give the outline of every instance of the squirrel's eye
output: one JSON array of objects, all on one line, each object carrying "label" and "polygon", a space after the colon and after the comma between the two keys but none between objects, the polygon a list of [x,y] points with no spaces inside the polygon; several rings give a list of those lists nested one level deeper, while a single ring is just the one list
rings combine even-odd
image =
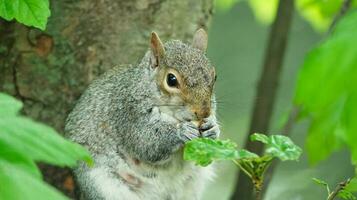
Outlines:
[{"label": "squirrel's eye", "polygon": [[172,87],[176,87],[178,86],[178,82],[176,76],[170,73],[167,75],[167,82],[168,86]]}]

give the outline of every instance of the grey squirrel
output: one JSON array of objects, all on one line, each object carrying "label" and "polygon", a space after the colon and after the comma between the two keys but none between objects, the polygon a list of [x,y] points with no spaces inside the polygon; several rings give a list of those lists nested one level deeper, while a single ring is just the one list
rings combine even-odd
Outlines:
[{"label": "grey squirrel", "polygon": [[81,191],[81,199],[130,200],[175,200],[200,199],[205,184],[213,174],[212,168],[196,166],[191,162],[183,160],[183,147],[186,142],[198,137],[218,138],[220,131],[215,116],[216,106],[213,88],[216,80],[216,76],[214,68],[205,55],[207,44],[207,33],[201,28],[195,34],[191,46],[177,40],[172,40],[163,45],[155,31],[151,34],[150,48],[138,66],[132,66],[125,69],[114,68],[93,82],[83,94],[70,114],[66,122],[65,131],[68,138],[85,146],[91,153],[95,162],[94,168],[81,163],[74,171],[78,183]]}]

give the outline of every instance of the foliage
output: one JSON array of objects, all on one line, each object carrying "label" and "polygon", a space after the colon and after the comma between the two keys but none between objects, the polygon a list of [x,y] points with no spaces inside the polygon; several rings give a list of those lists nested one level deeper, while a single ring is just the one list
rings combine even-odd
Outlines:
[{"label": "foliage", "polygon": [[[312,25],[314,29],[320,32],[326,31],[329,27],[333,20],[340,10],[344,0],[295,0],[296,8],[300,15]],[[279,1],[279,0],[249,0],[247,1],[253,12],[255,16],[258,21],[264,24],[268,24],[272,23],[275,17]],[[232,7],[237,3],[241,1],[237,0],[216,0],[216,4],[219,10],[225,11]],[[356,9],[357,5],[357,1],[351,1],[351,7]]]},{"label": "foliage", "polygon": [[[271,23],[273,21],[275,17],[278,4],[279,0],[263,0],[265,1],[259,0],[249,0],[247,1],[253,12],[258,21],[263,22],[261,23],[267,24]],[[231,8],[238,3],[243,2],[240,0],[215,0],[215,8],[216,6],[219,11],[227,11]]]},{"label": "foliage", "polygon": [[347,179],[346,181],[339,183],[335,189],[336,190],[331,191],[330,187],[327,182],[324,181],[316,178],[313,178],[313,181],[316,183],[325,187],[327,192],[327,200],[331,200],[335,198],[337,196],[345,200],[355,200],[357,199],[354,195],[354,194],[352,193],[357,191],[355,187],[356,187],[356,178],[351,179]]},{"label": "foliage", "polygon": [[[335,17],[337,15],[343,4],[344,0],[297,0],[296,3],[297,8],[300,14],[308,21],[312,24],[315,29],[319,31],[323,31],[327,30]],[[357,3],[356,1],[352,1],[352,3],[351,7],[357,7]]]},{"label": "foliage", "polygon": [[353,163],[357,165],[357,143],[355,142],[357,138],[357,124],[354,119],[357,114],[357,47],[357,26],[357,11],[353,11],[342,19],[331,36],[324,42],[310,52],[303,65],[298,78],[295,99],[295,104],[301,107],[301,117],[307,117],[311,119],[311,123],[307,139],[306,145],[311,163],[315,163],[324,159],[343,145],[347,145],[351,150]]},{"label": "foliage", "polygon": [[9,21],[15,19],[19,22],[24,24],[28,26],[33,26],[42,30],[46,29],[47,20],[50,15],[49,2],[48,0],[0,0],[0,17],[1,17]]},{"label": "foliage", "polygon": [[[229,140],[215,140],[207,138],[197,138],[186,143],[184,151],[184,159],[194,161],[197,165],[206,166],[213,162],[211,161],[222,160],[245,160],[250,159],[258,161],[260,157],[254,153],[248,151],[243,149],[241,150],[237,150],[237,145]],[[256,134],[251,135],[251,141],[259,141],[266,144],[265,152],[263,157],[271,159],[274,158],[278,158],[283,161],[290,160],[298,160],[302,152],[301,148],[297,146],[292,142],[290,138],[280,135],[275,135],[267,136],[263,134],[254,133]]]},{"label": "foliage", "polygon": [[[265,1],[259,0],[249,0],[247,1],[253,12],[258,21],[259,21],[265,24],[269,24],[270,23],[274,20],[277,8],[278,2],[280,1],[276,0],[263,0]],[[227,11],[239,2],[241,2],[241,0],[215,0],[215,8],[216,6],[219,11]]]},{"label": "foliage", "polygon": [[258,21],[263,23],[264,24],[268,24],[272,23],[276,15],[279,1],[277,0],[263,0],[265,1],[259,0],[249,0],[248,2],[255,16]]},{"label": "foliage", "polygon": [[298,160],[302,152],[302,150],[297,146],[287,137],[279,135],[275,135],[267,136],[263,134],[258,134],[256,133],[251,136],[251,141],[259,141],[267,145],[263,156],[259,156],[256,154],[243,149],[239,150],[236,149],[237,145],[229,140],[216,140],[205,138],[200,138],[187,142],[184,149],[184,159],[194,161],[197,165],[206,166],[216,160],[232,160],[246,175],[250,177],[255,187],[257,192],[260,191],[263,185],[264,177],[265,172],[274,158],[278,158],[283,161],[290,160]]},{"label": "foliage", "polygon": [[251,135],[251,140],[254,141],[259,141],[267,145],[266,146],[265,154],[274,157],[278,158],[283,161],[290,160],[298,160],[302,152],[301,148],[294,144],[289,137],[284,136],[280,135],[273,135],[269,136],[269,137],[263,134],[259,134],[255,133],[256,134]]},{"label": "foliage", "polygon": [[206,138],[198,138],[198,139],[190,141],[185,145],[184,158],[186,160],[191,160],[197,162],[195,163],[202,166],[206,166],[210,164],[215,160],[229,160],[241,158],[245,158],[258,156],[254,154],[247,151],[240,151],[236,150],[237,146],[236,144],[228,140],[214,140]]},{"label": "foliage", "polygon": [[84,160],[89,164],[93,164],[88,151],[79,145],[66,140],[57,134],[55,130],[45,125],[35,122],[28,118],[18,115],[23,104],[7,94],[0,93],[0,181],[2,184],[2,188],[0,191],[0,199],[43,199],[44,195],[48,199],[66,199],[64,196],[43,182],[40,171],[34,162],[44,162],[59,166],[67,166],[71,167],[75,166],[78,160]]}]

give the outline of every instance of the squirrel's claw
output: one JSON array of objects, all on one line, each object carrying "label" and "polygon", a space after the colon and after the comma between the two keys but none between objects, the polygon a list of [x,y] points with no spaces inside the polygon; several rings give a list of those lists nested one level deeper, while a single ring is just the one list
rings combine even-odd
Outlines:
[{"label": "squirrel's claw", "polygon": [[217,139],[218,138],[220,134],[220,130],[218,126],[219,125],[216,125],[210,129],[203,132],[202,133],[202,137],[205,138]]},{"label": "squirrel's claw", "polygon": [[200,133],[198,127],[191,122],[184,122],[179,125],[179,134],[183,142],[186,142],[199,137]]},{"label": "squirrel's claw", "polygon": [[203,138],[210,138],[214,139],[218,138],[220,134],[220,130],[215,118],[214,117],[211,117],[204,119],[204,123],[200,126],[200,129],[199,129]]},{"label": "squirrel's claw", "polygon": [[215,119],[212,118],[214,117],[208,117],[210,118],[206,118],[202,121],[204,122],[200,127],[200,131],[203,132],[210,129],[216,125],[216,123]]},{"label": "squirrel's claw", "polygon": [[198,135],[190,133],[186,134],[183,134],[183,138],[184,136],[183,141],[186,142],[199,137]]}]

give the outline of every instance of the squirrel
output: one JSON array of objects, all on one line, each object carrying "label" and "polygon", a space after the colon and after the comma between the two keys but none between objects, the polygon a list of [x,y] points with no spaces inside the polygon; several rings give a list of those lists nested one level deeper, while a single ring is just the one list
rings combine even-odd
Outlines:
[{"label": "squirrel", "polygon": [[113,68],[92,82],[78,101],[66,120],[65,133],[68,138],[86,147],[91,153],[95,163],[92,168],[81,162],[74,170],[75,179],[79,186],[82,199],[95,200],[99,199],[112,200],[179,200],[200,199],[205,185],[214,174],[212,167],[201,167],[183,159],[183,147],[186,142],[199,137],[216,139],[221,132],[215,116],[216,110],[214,87],[216,79],[215,69],[205,54],[207,46],[207,34],[203,29],[199,29],[194,35],[191,46],[178,40],[171,40],[163,44],[156,33],[152,32],[150,40],[150,47],[138,66],[126,66],[126,68]]}]

